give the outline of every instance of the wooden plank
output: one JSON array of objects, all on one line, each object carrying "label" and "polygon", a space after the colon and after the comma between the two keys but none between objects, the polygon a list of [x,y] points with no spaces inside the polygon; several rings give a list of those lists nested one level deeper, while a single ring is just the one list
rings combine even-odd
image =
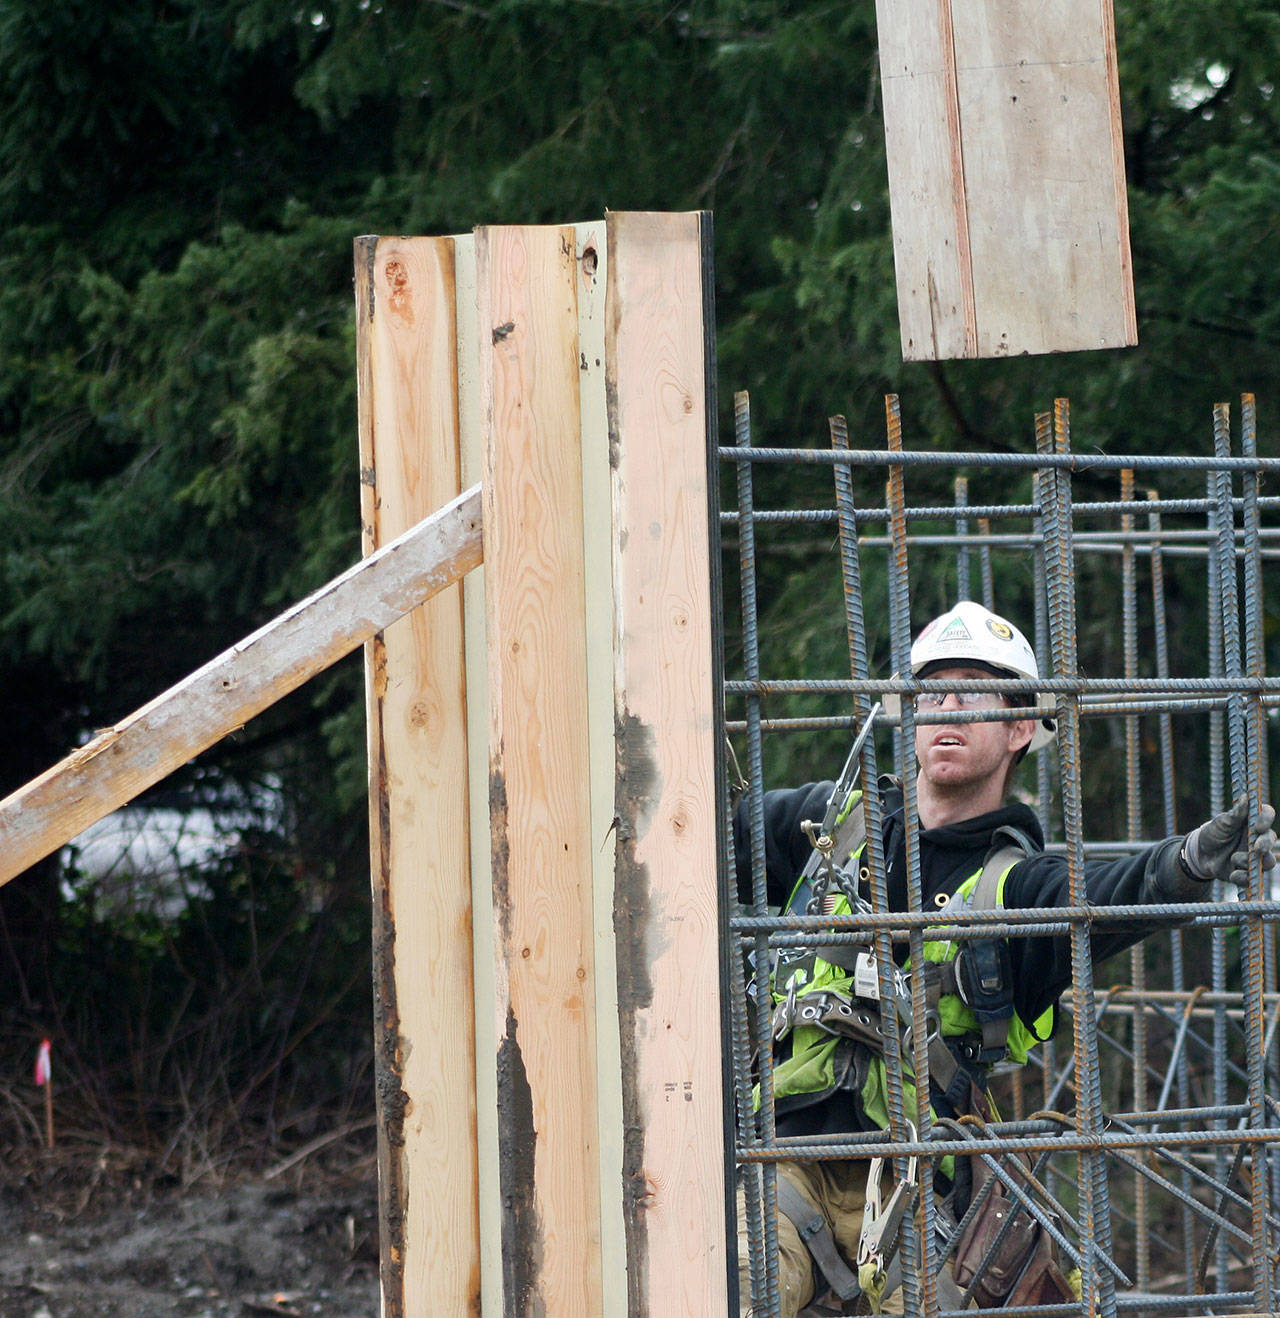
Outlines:
[{"label": "wooden plank", "polygon": [[481,496],[473,488],[412,530],[330,582],[0,802],[0,883],[7,882],[52,852],[350,652],[419,603],[452,584],[481,560]]},{"label": "wooden plank", "polygon": [[573,229],[548,227],[483,229],[476,234],[482,389],[486,390],[486,592],[490,695],[490,807],[496,935],[497,1075],[505,1314],[593,1314],[601,1311],[589,788],[583,588],[583,522],[579,427],[577,295]]},{"label": "wooden plank", "polygon": [[[461,585],[455,586],[412,612],[372,640],[367,653],[377,1081],[379,1112],[383,1315],[475,1313],[479,1310],[479,1242],[467,778],[458,769],[467,756]],[[453,247],[450,238],[368,239],[356,272],[365,285],[359,331],[362,389],[360,437],[367,540],[375,546],[454,496],[460,485]]]},{"label": "wooden plank", "polygon": [[609,217],[609,335],[606,355],[614,457],[617,777],[617,858],[614,921],[617,942],[625,1143],[628,1312],[636,1316],[725,1314],[727,1289],[720,1026],[714,732],[707,470],[707,393],[701,216],[616,213]]},{"label": "wooden plank", "polygon": [[[467,716],[470,730],[467,766],[471,816],[472,921],[476,1043],[477,1156],[480,1188],[481,1313],[499,1315],[503,1308],[502,1230],[497,1078],[494,1062],[500,1036],[490,1005],[496,1001],[494,914],[489,809],[489,696],[484,565],[463,580]],[[472,234],[454,237],[460,445],[463,483],[469,486],[483,481],[485,438],[475,240]]]},{"label": "wooden plank", "polygon": [[[890,184],[903,354],[906,360],[1053,352],[1134,344],[1136,339],[1112,0],[1050,0],[1031,8],[1014,0],[976,0],[953,8],[950,0],[877,0]],[[959,257],[958,290],[970,289],[971,313],[948,280],[953,249]]]}]

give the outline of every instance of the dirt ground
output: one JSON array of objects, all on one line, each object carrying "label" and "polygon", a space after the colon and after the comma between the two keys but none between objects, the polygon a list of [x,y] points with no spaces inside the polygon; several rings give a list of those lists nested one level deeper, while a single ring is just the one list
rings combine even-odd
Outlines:
[{"label": "dirt ground", "polygon": [[6,1159],[0,1149],[0,1318],[245,1318],[267,1314],[333,1318],[376,1318],[379,1311],[376,1217],[376,1176],[372,1158],[359,1158],[347,1167],[297,1167],[268,1179],[242,1174],[220,1176],[215,1187],[208,1176],[191,1188],[151,1180],[136,1159],[111,1155],[38,1154]]}]

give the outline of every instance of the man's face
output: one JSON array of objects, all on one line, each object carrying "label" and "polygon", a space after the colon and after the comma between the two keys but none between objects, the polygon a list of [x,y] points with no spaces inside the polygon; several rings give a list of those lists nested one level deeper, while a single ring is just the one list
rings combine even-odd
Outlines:
[{"label": "man's face", "polygon": [[[997,775],[1002,785],[1010,764],[1019,751],[1031,741],[1034,730],[1033,720],[916,725],[915,748],[922,775],[939,791],[948,792],[972,787]],[[990,679],[991,672],[961,665],[932,672],[928,677],[943,680]],[[961,708],[954,694],[948,692],[941,707],[944,712]],[[983,698],[993,706],[1004,706],[1006,702],[999,695],[989,694]],[[927,716],[933,712],[917,699],[917,716]]]}]

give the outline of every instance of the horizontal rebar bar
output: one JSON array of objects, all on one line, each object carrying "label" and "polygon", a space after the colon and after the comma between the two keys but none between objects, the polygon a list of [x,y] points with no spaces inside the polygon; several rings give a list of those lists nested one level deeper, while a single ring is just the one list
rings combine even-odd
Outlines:
[{"label": "horizontal rebar bar", "polygon": [[747,449],[721,448],[718,455],[740,463],[793,463],[800,466],[917,467],[961,468],[971,466],[1039,470],[1055,469],[1070,472],[1142,470],[1212,471],[1230,473],[1263,473],[1280,471],[1280,458],[1176,455],[1113,455],[1097,453],[1000,453],[848,450],[755,447]]},{"label": "horizontal rebar bar", "polygon": [[[1225,695],[1220,697],[1190,698],[1171,700],[1131,697],[1113,701],[1101,697],[1085,696],[1079,713],[1087,718],[1138,715],[1182,713],[1199,713],[1225,709],[1229,698]],[[850,715],[805,716],[759,720],[761,732],[775,733],[849,729],[860,726],[861,721]],[[1280,693],[1261,697],[1263,705],[1270,711],[1280,710]],[[726,720],[726,732],[741,733],[747,730],[746,720]],[[932,714],[916,718],[917,723],[966,720],[952,717],[946,719]],[[885,727],[895,727],[898,721],[885,716]],[[978,716],[970,716],[974,722]]]},{"label": "horizontal rebar bar", "polygon": [[[1203,530],[1122,532],[1109,529],[1093,531],[1077,531],[1073,537],[1077,548],[1119,553],[1128,547],[1136,551],[1156,545],[1165,547],[1168,552],[1173,552],[1175,546],[1205,546],[1206,553],[1212,542],[1212,533]],[[1045,543],[1046,537],[1032,533],[1007,532],[978,536],[939,532],[915,534],[907,537],[909,545],[938,547],[979,546],[990,549],[1010,548],[1022,551]],[[889,536],[860,536],[860,546],[871,548],[888,546]],[[1280,527],[1259,531],[1259,541],[1280,539]],[[1245,550],[1239,548],[1236,557],[1243,559]]]},{"label": "horizontal rebar bar", "polygon": [[[1045,677],[1038,680],[986,679],[941,680],[933,678],[917,681],[893,677],[878,679],[761,679],[757,681],[726,681],[724,687],[726,695],[766,695],[811,694],[915,695],[923,692],[988,691],[1011,695],[1016,693],[1079,695],[1087,693],[1122,693],[1128,691],[1144,693],[1280,693],[1280,676],[1217,675],[1191,678]],[[891,723],[889,717],[878,717],[877,722]],[[995,711],[988,711],[985,717],[990,718]],[[973,714],[964,716],[973,721]]]},{"label": "horizontal rebar bar", "polygon": [[[1152,1004],[1190,1006],[1194,1008],[1236,1004],[1240,1001],[1240,993],[1221,993],[1206,989],[1173,990],[1145,989],[1140,991],[1124,986],[1107,990],[1095,989],[1094,1002],[1106,1001],[1113,1006]],[[1262,992],[1258,999],[1265,1005],[1280,1005],[1280,992]],[[1073,991],[1069,989],[1063,992],[1061,1002],[1068,1007],[1075,1001]]]},{"label": "horizontal rebar bar", "polygon": [[887,930],[905,937],[908,930],[927,929],[930,940],[943,941],[969,937],[980,931],[983,936],[1026,936],[1060,932],[1074,925],[1145,924],[1163,921],[1196,922],[1199,917],[1214,916],[1236,921],[1247,915],[1270,920],[1280,919],[1280,901],[1246,900],[1206,901],[1139,905],[1042,907],[916,911],[860,912],[826,915],[732,915],[729,927],[740,934],[770,930],[770,946],[797,945],[785,941],[790,934],[824,934],[832,944],[855,941],[858,931]]},{"label": "horizontal rebar bar", "polygon": [[[1100,516],[1137,513],[1184,514],[1203,514],[1220,506],[1219,501],[1197,498],[1163,498],[1146,503],[1124,500],[1082,501],[1072,506],[1076,516]],[[953,521],[960,510],[971,519],[1031,518],[1040,516],[1043,510],[1040,504],[1021,502],[984,505],[963,505],[961,510],[951,505],[927,505],[903,510],[907,521]],[[835,509],[817,509],[778,509],[753,511],[752,519],[755,524],[813,524],[838,521]],[[884,505],[870,505],[853,510],[860,522],[888,522],[890,514]],[[737,525],[742,515],[733,509],[720,512],[721,525]],[[1258,502],[1262,510],[1280,509],[1280,496],[1261,497]],[[1233,511],[1240,512],[1243,507],[1243,499],[1232,500]],[[972,532],[966,539],[971,542],[982,540],[983,536]],[[869,537],[859,537],[859,544],[867,544]],[[1043,537],[1036,533],[1037,539],[1043,543]]]},{"label": "horizontal rebar bar", "polygon": [[[1203,1130],[1166,1130],[1148,1133],[1102,1133],[1084,1136],[1072,1132],[1038,1138],[1027,1136],[1011,1137],[995,1134],[981,1146],[990,1153],[1025,1152],[1073,1152],[1155,1148],[1162,1146],[1265,1146],[1280,1140],[1280,1126],[1255,1129]],[[873,1132],[857,1142],[833,1140],[830,1136],[819,1142],[811,1138],[779,1138],[772,1146],[754,1143],[740,1152],[743,1161],[755,1162],[780,1161],[801,1153],[808,1159],[819,1161],[901,1156],[935,1159],[974,1151],[971,1141],[945,1138],[923,1142],[911,1139],[885,1140],[883,1132]],[[1204,1109],[1211,1116],[1214,1109]]]}]

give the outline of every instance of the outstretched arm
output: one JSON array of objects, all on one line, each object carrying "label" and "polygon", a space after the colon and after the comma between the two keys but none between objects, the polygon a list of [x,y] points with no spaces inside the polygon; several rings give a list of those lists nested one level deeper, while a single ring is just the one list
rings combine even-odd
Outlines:
[{"label": "outstretched arm", "polygon": [[[1231,807],[1183,837],[1172,837],[1134,855],[1108,861],[1089,861],[1084,872],[1088,903],[1099,906],[1137,906],[1198,901],[1210,898],[1212,881],[1220,880],[1242,886],[1247,882],[1250,856],[1256,854],[1264,873],[1275,867],[1277,840],[1272,828],[1275,816],[1271,805],[1261,806],[1257,818],[1250,823],[1247,798],[1242,797]],[[1015,981],[1015,1005],[1024,1022],[1034,1021],[1071,983],[1070,936],[1063,935],[1010,939]],[[1071,905],[1066,862],[1062,855],[1041,854],[1020,862],[1008,876],[1003,904],[1008,908],[1051,908]],[[1149,922],[1126,923],[1101,922],[1093,927],[1090,943],[1093,961],[1100,962],[1130,947],[1157,927]]]}]

